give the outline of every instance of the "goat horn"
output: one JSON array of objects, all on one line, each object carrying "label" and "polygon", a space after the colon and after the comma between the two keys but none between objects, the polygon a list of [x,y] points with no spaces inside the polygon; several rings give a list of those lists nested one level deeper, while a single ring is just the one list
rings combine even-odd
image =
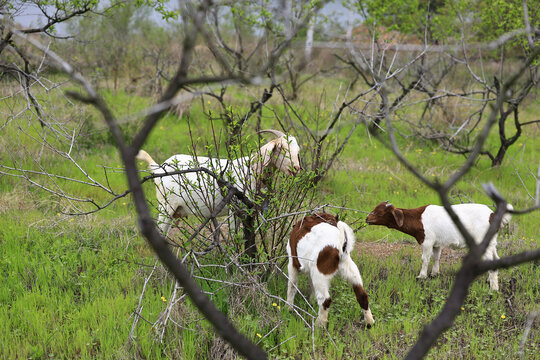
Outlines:
[{"label": "goat horn", "polygon": [[282,132],[277,130],[269,129],[259,130],[258,134],[265,132],[269,132],[273,134],[277,137],[282,137],[286,135]]}]

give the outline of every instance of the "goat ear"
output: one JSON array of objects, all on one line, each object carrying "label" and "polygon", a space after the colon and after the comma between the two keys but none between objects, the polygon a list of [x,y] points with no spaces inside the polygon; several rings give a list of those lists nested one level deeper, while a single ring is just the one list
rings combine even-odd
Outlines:
[{"label": "goat ear", "polygon": [[270,142],[261,147],[257,154],[256,154],[254,163],[252,165],[253,170],[257,174],[261,174],[264,168],[268,166],[271,160],[271,156],[275,149],[276,145],[276,141],[270,141]]},{"label": "goat ear", "polygon": [[392,211],[392,215],[393,215],[397,225],[399,227],[403,226],[404,220],[404,215],[402,211],[402,210],[397,209],[393,209]]}]

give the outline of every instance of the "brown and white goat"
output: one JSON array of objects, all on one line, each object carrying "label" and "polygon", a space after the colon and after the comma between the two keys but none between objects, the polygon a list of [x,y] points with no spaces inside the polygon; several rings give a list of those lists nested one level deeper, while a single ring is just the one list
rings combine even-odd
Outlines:
[{"label": "brown and white goat", "polygon": [[362,279],[358,268],[349,255],[354,248],[355,239],[353,231],[348,225],[340,221],[333,215],[325,213],[318,213],[301,219],[293,228],[286,248],[289,256],[288,271],[289,280],[288,285],[287,302],[293,307],[297,286],[299,272],[306,273],[310,276],[319,308],[318,313],[318,323],[326,326],[328,319],[328,311],[331,301],[329,290],[331,280],[338,273],[352,285],[358,302],[363,311],[366,323],[370,326],[375,322],[369,307],[368,296],[363,287]]},{"label": "brown and white goat", "polygon": [[[431,276],[439,274],[439,263],[442,247],[459,248],[465,248],[466,244],[464,239],[445,209],[441,206],[435,205],[428,205],[413,209],[406,209],[396,208],[387,201],[379,203],[372,212],[366,217],[366,222],[371,225],[382,225],[402,232],[414,237],[423,248],[422,261],[422,267],[418,278],[426,278],[430,259],[433,253],[434,261]],[[485,205],[479,204],[458,204],[451,207],[476,243],[481,243],[493,219],[493,211]],[[491,240],[482,258],[486,260],[494,260],[499,258],[496,248],[497,244],[497,233]],[[489,282],[492,290],[498,290],[498,276],[497,271],[489,271]],[[501,226],[510,220],[511,214],[505,214]],[[508,204],[508,210],[513,210],[512,206]]]}]

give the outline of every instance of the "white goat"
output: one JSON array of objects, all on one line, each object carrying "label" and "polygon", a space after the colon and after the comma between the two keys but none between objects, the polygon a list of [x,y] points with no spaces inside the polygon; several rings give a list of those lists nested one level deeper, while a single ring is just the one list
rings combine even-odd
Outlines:
[{"label": "white goat", "polygon": [[318,313],[318,323],[326,326],[328,319],[328,311],[331,301],[329,290],[331,280],[338,273],[352,285],[358,302],[363,310],[365,320],[369,327],[375,322],[369,307],[368,296],[363,287],[362,279],[358,268],[351,258],[350,253],[354,249],[355,239],[353,231],[347,224],[338,220],[335,216],[325,213],[318,213],[304,218],[293,227],[287,247],[288,257],[289,255],[288,271],[289,280],[288,285],[287,301],[292,307],[296,292],[299,272],[308,273],[311,279],[319,308]]},{"label": "white goat", "polygon": [[[422,267],[418,278],[426,278],[430,259],[433,253],[434,259],[431,276],[439,274],[439,263],[442,247],[459,248],[467,247],[465,241],[443,206],[428,205],[413,209],[404,209],[396,208],[387,202],[382,202],[367,216],[366,222],[371,225],[381,225],[398,230],[414,237],[422,247]],[[458,204],[451,207],[476,243],[481,243],[492,221],[494,213],[488,206],[480,204]],[[497,244],[497,233],[491,239],[482,259],[487,260],[499,259],[496,248]],[[498,271],[489,271],[489,280],[491,289],[498,290]],[[509,222],[512,215],[505,213],[501,226]],[[508,204],[508,210],[513,210],[512,206]]]},{"label": "white goat", "polygon": [[[165,161],[163,165],[157,164],[148,153],[141,149],[135,159],[145,161],[153,174],[161,174],[200,167],[204,167],[218,175],[223,173],[226,181],[234,184],[241,191],[254,191],[259,180],[265,168],[272,166],[289,175],[295,175],[301,167],[299,155],[300,148],[294,137],[275,130],[264,130],[260,132],[269,132],[278,137],[261,147],[256,154],[231,160],[179,154],[171,157]],[[220,188],[215,179],[202,172],[195,172],[178,175],[170,175],[156,178],[154,181],[157,187],[157,198],[159,210],[158,225],[165,237],[168,232],[173,218],[184,217],[190,215],[209,216],[223,198]],[[226,215],[227,211],[226,207],[220,212],[219,216]]]}]

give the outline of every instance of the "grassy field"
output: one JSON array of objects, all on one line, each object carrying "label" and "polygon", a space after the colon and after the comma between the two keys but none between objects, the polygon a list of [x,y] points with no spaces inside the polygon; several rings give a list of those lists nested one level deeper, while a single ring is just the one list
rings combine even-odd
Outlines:
[{"label": "grassy field", "polygon": [[[166,307],[174,285],[165,270],[159,266],[154,269],[155,257],[137,230],[135,212],[129,197],[121,198],[100,212],[85,216],[69,216],[64,213],[77,210],[73,202],[52,195],[18,178],[2,176],[0,182],[0,269],[2,276],[0,291],[0,359],[138,358],[227,359],[235,355],[185,298],[172,308],[171,319],[160,342],[161,328],[152,325]],[[361,311],[349,286],[337,278],[333,285],[328,331],[319,328],[314,331],[298,316],[288,311],[281,298],[286,297],[287,278],[277,270],[257,283],[232,266],[209,266],[216,263],[210,258],[196,272],[200,284],[220,309],[226,313],[243,333],[264,348],[272,359],[392,359],[402,358],[415,341],[420,330],[437,315],[448,295],[463,252],[443,251],[440,276],[422,282],[415,278],[420,268],[420,250],[411,237],[380,227],[361,227],[366,215],[379,202],[389,200],[398,207],[412,207],[439,202],[437,196],[411,175],[382,144],[369,137],[364,129],[358,129],[332,170],[315,191],[313,205],[329,204],[357,210],[346,210],[329,207],[327,211],[337,213],[354,227],[359,227],[354,258],[360,269],[376,323],[370,330],[365,327]],[[521,346],[527,315],[539,309],[539,263],[535,262],[499,272],[501,292],[490,292],[484,276],[475,282],[454,326],[441,337],[427,357],[434,359],[464,358],[481,359],[538,358],[540,331],[534,325],[525,343]],[[529,193],[534,194],[534,173],[540,161],[540,129],[531,127],[509,152],[502,167],[492,169],[483,157],[451,192],[452,201],[492,203],[482,190],[481,183],[492,182],[516,209],[533,205]],[[107,183],[119,193],[126,187],[117,153],[104,126],[93,111],[58,108],[51,111],[63,114],[81,114],[89,120],[74,156],[94,178]],[[144,147],[159,162],[173,154],[190,150],[190,132],[201,149],[208,131],[207,111],[220,109],[218,105],[205,98],[192,104],[189,119],[167,116],[159,122]],[[444,179],[464,162],[464,157],[446,153],[432,143],[409,139],[399,139],[404,154],[426,174]],[[539,246],[540,212],[512,218],[511,225],[499,235],[499,255],[504,256]],[[1,141],[6,150],[1,158],[32,167],[39,148],[32,140],[40,130],[34,125],[19,124],[5,129]],[[60,179],[51,180],[29,175],[32,179],[57,186],[72,195],[104,202],[111,196],[99,188]],[[119,118],[142,109],[152,100],[119,92],[105,94]],[[50,173],[84,179],[73,163],[44,150],[39,161]],[[320,109],[309,108],[309,97],[297,106],[315,124],[326,124],[332,108],[332,100],[324,100]],[[297,295],[296,304],[311,315],[316,314],[316,302],[309,298],[308,280],[301,276],[300,287],[308,301]],[[350,127],[352,116],[344,116],[340,128],[328,144],[330,152],[336,137],[342,138]],[[536,100],[521,113],[523,118],[538,116],[540,105]],[[140,299],[142,307],[138,325],[132,330],[134,315]],[[131,133],[139,126],[135,121],[123,124],[126,133]],[[304,149],[313,148],[307,138],[295,133]],[[278,127],[269,111],[263,121],[270,127]],[[284,112],[278,101],[269,103],[279,116]],[[148,197],[154,199],[153,184],[145,184]],[[236,111],[242,113],[249,105],[241,100]],[[495,129],[489,143],[496,144]],[[111,167],[105,179],[103,166]],[[338,86],[330,83],[328,93]],[[142,297],[145,279],[149,279]]]}]

